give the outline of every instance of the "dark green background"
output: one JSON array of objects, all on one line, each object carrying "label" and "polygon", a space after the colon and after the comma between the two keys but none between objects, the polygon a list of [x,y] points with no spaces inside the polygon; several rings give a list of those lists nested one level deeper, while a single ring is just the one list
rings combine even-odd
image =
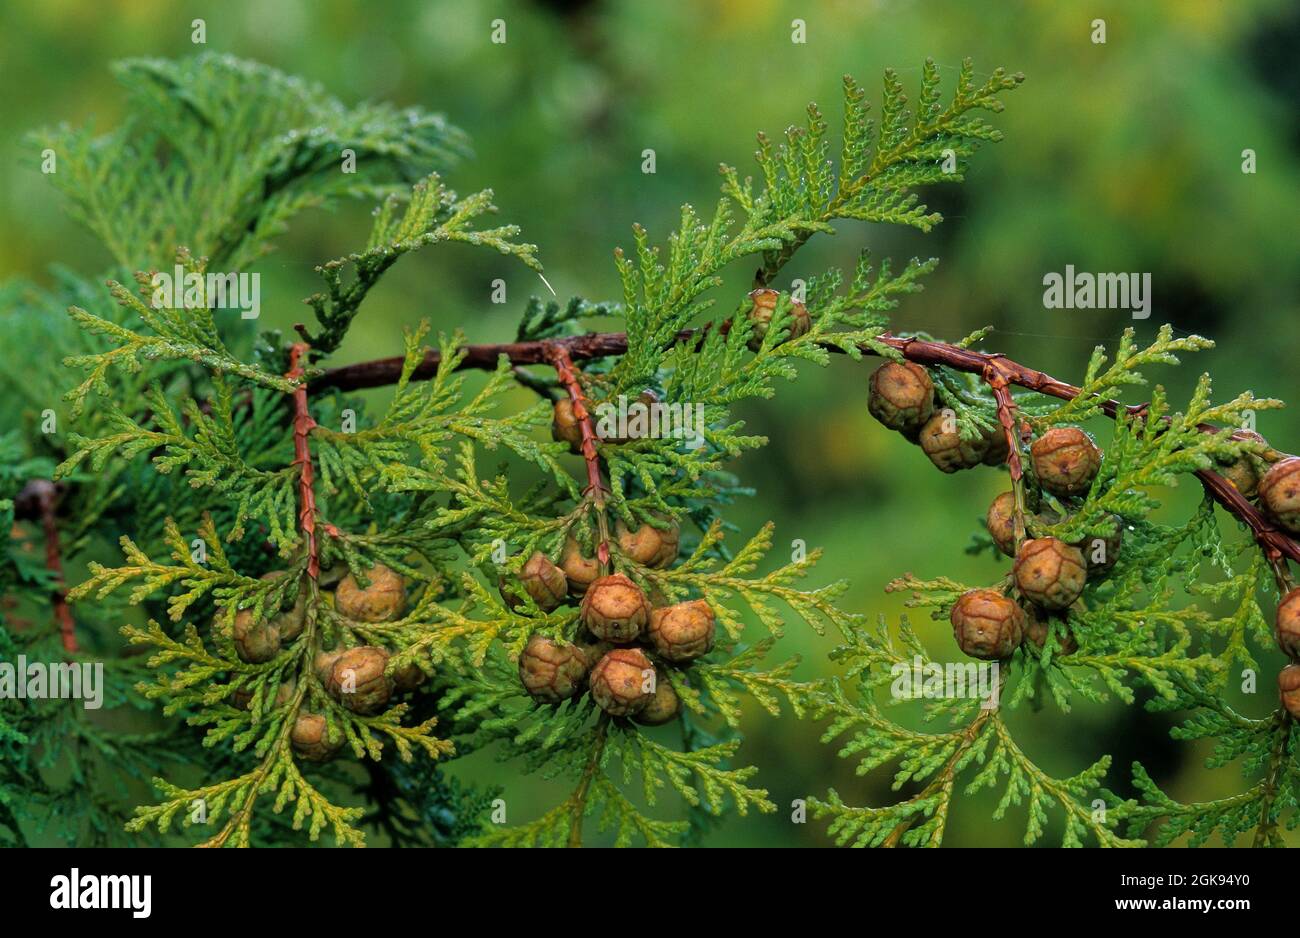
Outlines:
[{"label": "dark green background", "polygon": [[[1149,337],[1162,322],[1218,341],[1179,374],[1161,374],[1177,400],[1202,369],[1214,373],[1219,392],[1293,397],[1297,356],[1296,206],[1300,205],[1299,8],[1288,2],[736,2],[657,3],[387,2],[6,3],[0,13],[0,111],[6,171],[0,175],[0,276],[36,277],[54,260],[93,274],[109,261],[95,242],[64,217],[21,134],[60,121],[111,126],[124,102],[106,67],[121,56],[189,54],[191,18],[207,19],[207,48],[250,57],[320,82],[344,100],[380,99],[442,111],[471,133],[477,158],[450,174],[461,192],[492,185],[504,218],[522,224],[561,297],[618,298],[611,250],[629,242],[633,220],[662,237],[686,200],[707,211],[717,197],[720,160],[750,171],[754,131],[780,132],[814,98],[837,124],[840,75],[850,71],[877,93],[881,69],[893,65],[914,92],[922,60],[932,56],[951,80],[966,55],[982,75],[999,64],[1027,75],[996,122],[1007,140],[978,154],[965,184],[929,194],[948,220],[930,235],[854,224],[812,244],[785,272],[796,278],[851,261],[864,244],[881,257],[940,256],[926,292],[904,302],[896,325],[953,339],[987,323],[997,328],[985,346],[1076,381],[1094,344],[1112,342],[1128,324]],[[780,545],[797,538],[827,551],[816,580],[850,579],[849,609],[896,617],[901,599],[882,593],[885,582],[905,570],[984,583],[1001,572],[992,561],[961,552],[1002,478],[990,469],[947,478],[866,414],[865,367],[837,360],[744,412],[750,428],[773,441],[737,469],[762,494],[733,512],[745,532],[774,518]],[[401,327],[428,316],[437,329],[463,328],[472,340],[507,340],[526,295],[545,290],[530,272],[493,254],[450,246],[403,261],[376,292],[337,360],[397,354]],[[1114,705],[1014,716],[1024,748],[1052,772],[1075,773],[1106,751],[1117,757],[1109,782],[1122,788],[1130,761],[1140,758],[1173,797],[1191,801],[1241,790],[1236,768],[1204,771],[1205,747],[1168,742],[1168,718]],[[850,804],[890,799],[887,776],[858,779],[811,724],[754,712],[743,754],[782,809],[777,815],[728,821],[714,843],[797,845],[825,843],[821,825],[791,826],[789,801],[834,785]],[[317,288],[311,266],[363,243],[369,206],[351,205],[334,214],[307,213],[261,266],[263,325],[286,327],[308,312],[299,299]],[[1043,310],[1041,278],[1069,263],[1081,270],[1151,272],[1155,299],[1151,319],[1134,324],[1122,311]],[[1015,844],[1023,833],[1023,812],[991,824],[992,800],[985,795],[954,810],[948,840],[954,844]],[[469,774],[504,782],[514,819],[530,815],[555,794],[475,756]],[[793,623],[780,648],[805,656],[804,676],[828,673],[831,642]],[[1293,412],[1262,414],[1259,429],[1284,449],[1300,436]],[[947,625],[923,621],[922,632],[942,657],[951,654]],[[1197,486],[1187,483],[1169,501],[1169,518],[1192,505]],[[489,282],[500,275],[510,286],[507,306],[489,303]],[[1271,670],[1247,711],[1270,707]],[[506,19],[508,43],[489,43],[490,22]],[[1258,173],[1240,172],[1245,147],[1257,151]],[[807,22],[807,44],[789,41],[795,17]],[[1089,40],[1095,18],[1107,20],[1107,43]],[[657,173],[640,172],[644,148],[656,150]],[[732,282],[739,290],[751,272],[736,270]]]}]

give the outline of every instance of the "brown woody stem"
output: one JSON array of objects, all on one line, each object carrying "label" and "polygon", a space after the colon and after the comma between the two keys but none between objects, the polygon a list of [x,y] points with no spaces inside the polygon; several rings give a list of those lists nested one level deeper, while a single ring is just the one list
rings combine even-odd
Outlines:
[{"label": "brown woody stem", "polygon": [[[294,414],[293,418],[294,462],[299,468],[299,526],[304,535],[308,557],[307,572],[312,580],[318,580],[320,571],[318,547],[316,539],[316,506],[314,488],[314,471],[307,435],[318,425],[308,410],[307,384],[303,382],[292,394]],[[292,344],[289,351],[289,370],[284,377],[290,380],[300,380],[306,375],[301,361],[310,348],[306,342]]]},{"label": "brown woody stem", "polygon": [[586,465],[588,482],[586,491],[596,508],[600,537],[597,547],[597,558],[603,574],[608,572],[610,558],[604,496],[605,489],[600,470],[595,429],[572,357],[566,346],[559,341],[546,346],[546,358],[555,369],[560,383],[568,394],[582,436],[581,451]]},{"label": "brown woody stem", "polygon": [[25,506],[41,522],[45,544],[45,565],[56,583],[51,595],[52,608],[64,650],[71,653],[77,652],[79,647],[75,633],[75,622],[66,598],[64,576],[56,511],[60,490],[55,483],[39,478],[28,483],[15,501],[16,514]]},{"label": "brown woody stem", "polygon": [[[877,338],[909,360],[927,366],[943,365],[958,371],[984,376],[992,369],[1007,383],[1066,401],[1078,397],[1082,389],[995,353],[984,353],[942,342],[893,336],[887,333]],[[626,353],[628,345],[626,333],[590,333],[579,336],[552,340],[465,346],[460,368],[494,369],[503,354],[515,365],[553,362],[555,355],[562,352],[569,362],[594,359]],[[1209,470],[1197,470],[1196,475],[1213,500],[1248,526],[1258,544],[1274,566],[1287,559],[1300,563],[1300,545],[1280,531],[1225,478]],[[336,388],[346,391],[383,386],[397,382],[404,359],[396,357],[329,369],[310,383],[313,390]],[[1126,405],[1110,399],[1098,401],[1099,408],[1112,419],[1118,416],[1145,417],[1148,405]],[[435,375],[441,355],[430,349],[413,374],[413,380],[428,379]],[[685,330],[677,334],[673,342],[698,340],[702,330]],[[1220,433],[1223,429],[1203,423],[1202,432]],[[836,346],[823,344],[827,352],[843,352]],[[862,348],[864,354],[875,354],[874,349]],[[1245,438],[1234,431],[1233,438]]]}]

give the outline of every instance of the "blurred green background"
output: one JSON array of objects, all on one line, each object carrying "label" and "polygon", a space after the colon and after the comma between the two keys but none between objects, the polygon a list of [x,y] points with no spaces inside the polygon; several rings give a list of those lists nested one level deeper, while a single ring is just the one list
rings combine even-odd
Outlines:
[{"label": "blurred green background", "polygon": [[[995,121],[1007,139],[979,153],[965,183],[927,194],[947,221],[929,235],[856,224],[811,244],[787,269],[780,285],[853,260],[864,244],[879,257],[940,256],[927,290],[898,309],[895,327],[954,339],[988,323],[997,330],[984,345],[1076,382],[1094,345],[1113,342],[1127,325],[1147,338],[1164,322],[1219,342],[1180,373],[1153,374],[1179,399],[1202,369],[1214,373],[1221,397],[1248,387],[1261,396],[1293,397],[1300,344],[1296,209],[1300,204],[1300,6],[1286,0],[1090,2],[728,2],[658,3],[387,0],[383,3],[246,0],[188,3],[47,0],[6,3],[0,13],[0,119],[7,172],[0,174],[0,276],[45,279],[52,261],[92,274],[108,266],[108,255],[66,218],[22,134],[53,122],[112,126],[124,102],[106,67],[117,57],[189,55],[191,19],[207,20],[207,49],[253,58],[321,83],[343,100],[379,99],[441,111],[471,134],[476,157],[449,175],[459,191],[493,186],[503,218],[523,225],[560,297],[618,298],[611,249],[628,242],[634,220],[663,236],[687,200],[707,209],[717,199],[721,160],[750,171],[754,131],[780,132],[815,98],[836,125],[841,74],[851,72],[874,90],[884,67],[894,66],[914,92],[924,58],[933,56],[950,78],[967,55],[982,75],[1000,64],[1027,77]],[[815,580],[849,579],[848,609],[897,617],[902,598],[882,592],[887,580],[905,571],[987,583],[1002,571],[992,560],[962,553],[1002,478],[992,469],[943,477],[916,450],[875,424],[865,410],[866,368],[844,360],[805,373],[773,400],[744,408],[750,429],[773,441],[736,468],[761,494],[731,513],[745,533],[774,518],[780,545],[797,538],[826,551]],[[400,327],[429,316],[436,329],[463,328],[472,340],[507,340],[527,295],[545,290],[533,274],[494,255],[448,247],[402,262],[375,293],[336,361],[397,354]],[[1052,772],[1070,774],[1111,752],[1110,786],[1127,792],[1128,764],[1139,758],[1173,797],[1194,801],[1242,789],[1237,769],[1203,770],[1204,748],[1168,740],[1169,717],[1113,704],[1015,715],[1022,746]],[[781,808],[776,815],[728,819],[713,844],[825,845],[821,824],[791,825],[790,801],[834,787],[853,805],[892,799],[887,772],[859,779],[811,724],[754,711],[742,755]],[[262,262],[262,327],[287,327],[307,313],[299,300],[317,288],[312,266],[364,242],[369,205],[301,217],[276,253]],[[1155,304],[1150,319],[1136,323],[1120,311],[1043,310],[1041,277],[1070,263],[1078,270],[1151,272]],[[1023,834],[1023,811],[991,823],[994,796],[960,801],[950,821],[949,844],[1016,844]],[[514,820],[553,802],[554,789],[508,774],[482,754],[465,761],[465,773],[505,784]],[[793,622],[779,649],[804,656],[802,676],[825,675],[832,642]],[[1283,448],[1300,436],[1300,420],[1289,410],[1262,414],[1259,429]],[[923,621],[922,633],[943,658],[951,655],[947,624]],[[1170,494],[1168,517],[1186,512],[1199,493],[1192,483]],[[489,303],[490,281],[500,276],[509,284],[506,306]],[[1240,706],[1257,714],[1272,706],[1267,690]],[[507,43],[488,41],[493,18],[507,21]],[[807,43],[790,42],[794,18],[807,21]],[[657,173],[641,172],[643,149],[656,150]],[[1106,44],[1090,41],[1097,18],[1106,20]],[[1240,170],[1247,147],[1257,154],[1257,173]],[[752,271],[737,270],[732,283],[741,289]]]}]

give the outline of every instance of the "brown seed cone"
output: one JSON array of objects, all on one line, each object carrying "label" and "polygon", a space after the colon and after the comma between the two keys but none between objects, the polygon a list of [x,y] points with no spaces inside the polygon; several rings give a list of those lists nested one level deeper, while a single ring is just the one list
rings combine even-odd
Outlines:
[{"label": "brown seed cone", "polygon": [[334,665],[347,649],[341,648],[337,648],[329,650],[324,650],[317,653],[314,658],[313,667],[316,676],[321,683],[328,690],[330,679]]},{"label": "brown seed cone", "polygon": [[[278,614],[271,617],[270,622],[277,628],[282,643],[292,641],[301,633],[306,621],[306,602],[308,591],[307,582],[300,581],[299,589],[290,608],[281,610]],[[262,575],[260,579],[271,580],[285,576],[288,571],[274,570]]]},{"label": "brown seed cone", "polygon": [[715,634],[715,614],[705,600],[693,600],[651,610],[647,636],[655,652],[667,660],[680,663],[693,660],[709,652],[713,645]]},{"label": "brown seed cone", "polygon": [[642,565],[658,568],[669,566],[677,559],[680,540],[680,529],[675,521],[669,523],[667,528],[656,527],[648,523],[643,523],[634,531],[630,531],[621,520],[616,523],[616,535],[621,549],[629,558]]},{"label": "brown seed cone", "polygon": [[985,660],[994,660],[1008,657],[1022,641],[1026,620],[1026,613],[1016,602],[996,591],[988,589],[976,589],[963,594],[952,607],[950,618],[957,644],[966,655]]},{"label": "brown seed cone", "polygon": [[1100,467],[1102,454],[1090,435],[1076,427],[1052,427],[1031,443],[1030,452],[1035,473],[1042,488],[1059,497],[1086,495]]},{"label": "brown seed cone", "polygon": [[594,559],[584,556],[576,539],[568,537],[565,542],[560,561],[560,568],[566,577],[569,591],[572,596],[579,597],[583,596],[591,585],[600,575],[599,563]]},{"label": "brown seed cone", "polygon": [[403,693],[415,690],[428,678],[425,672],[416,664],[412,662],[398,667],[391,674],[395,692]]},{"label": "brown seed cone", "polygon": [[[950,473],[980,465],[988,450],[988,439],[965,440],[961,438],[952,418],[942,413],[936,413],[921,427],[918,443],[934,465],[945,473]],[[953,424],[952,430],[945,429],[945,424]]]},{"label": "brown seed cone", "polygon": [[983,464],[989,466],[1000,466],[1007,462],[1010,452],[1005,432],[1000,425],[984,433],[987,444],[987,448],[982,460]]},{"label": "brown seed cone", "polygon": [[1013,576],[1017,587],[1024,597],[1048,610],[1061,610],[1069,607],[1082,593],[1087,577],[1087,569],[1083,555],[1078,549],[1052,537],[1025,540],[1022,544],[1013,567]]},{"label": "brown seed cone", "polygon": [[1282,669],[1278,676],[1279,692],[1281,704],[1291,716],[1300,719],[1300,665],[1294,664],[1289,664]]},{"label": "brown seed cone", "polygon": [[595,580],[584,595],[580,610],[580,620],[596,638],[622,644],[635,640],[646,626],[650,613],[650,607],[644,593],[632,580],[621,574],[612,574]]},{"label": "brown seed cone", "polygon": [[656,671],[655,680],[655,691],[643,708],[632,718],[638,723],[650,726],[665,725],[676,717],[680,709],[680,699],[670,683],[661,672]]},{"label": "brown seed cone", "polygon": [[[622,436],[618,431],[617,418],[605,423],[597,417],[604,411],[593,413],[594,431],[602,441],[613,444],[622,444],[649,437],[653,434],[653,424],[649,423],[654,413],[652,406],[660,402],[659,395],[651,389],[645,389],[639,393],[634,400],[627,402],[628,408],[626,434]],[[618,401],[607,401],[611,405],[616,405]]]},{"label": "brown seed cone", "polygon": [[1300,658],[1300,586],[1290,590],[1281,600],[1276,611],[1276,636],[1280,649],[1292,658]]},{"label": "brown seed cone", "polygon": [[[1041,650],[1045,645],[1052,618],[1045,614],[1038,614],[1032,609],[1026,611],[1026,619],[1023,637],[1023,641],[1031,644]],[[1057,650],[1054,654],[1063,656],[1073,654],[1078,648],[1077,641],[1066,623],[1059,619],[1055,619]]]},{"label": "brown seed cone", "polygon": [[534,699],[552,703],[573,697],[581,690],[589,670],[590,660],[584,650],[577,645],[534,634],[520,654],[518,665],[521,684]]},{"label": "brown seed cone", "polygon": [[611,716],[624,717],[639,713],[650,701],[653,695],[649,689],[654,676],[654,669],[646,655],[639,648],[615,648],[607,654],[595,665],[590,674],[590,685],[592,698],[599,707]]},{"label": "brown seed cone", "polygon": [[870,379],[868,410],[882,425],[901,432],[917,429],[931,417],[933,409],[934,387],[927,370],[919,364],[906,362],[886,362],[874,371]]},{"label": "brown seed cone", "polygon": [[366,573],[370,585],[362,590],[355,577],[350,573],[340,582],[335,593],[336,607],[341,614],[350,619],[363,622],[384,622],[400,619],[406,610],[407,600],[405,584],[400,574],[383,564],[375,564]]},{"label": "brown seed cone", "polygon": [[[748,346],[753,351],[758,351],[766,335],[777,306],[779,292],[771,289],[757,289],[748,294],[753,303],[747,315],[754,324]],[[790,316],[786,321],[789,332],[788,339],[798,338],[808,333],[811,328],[811,318],[804,304],[796,300],[790,305]]]},{"label": "brown seed cone", "polygon": [[986,527],[990,536],[1000,551],[1008,557],[1013,557],[1015,552],[1014,517],[1015,500],[1013,492],[1005,492],[996,497],[986,513]]},{"label": "brown seed cone", "polygon": [[1293,456],[1276,462],[1265,475],[1259,486],[1258,493],[1262,504],[1276,521],[1291,533],[1300,533],[1300,457]]},{"label": "brown seed cone", "polygon": [[[270,709],[281,707],[291,699],[296,688],[296,680],[291,678],[279,685],[273,701],[270,705]],[[241,710],[246,710],[250,708],[254,692],[245,688],[240,688],[234,692],[231,698],[232,705]]]},{"label": "brown seed cone", "polygon": [[290,734],[290,741],[293,749],[300,759],[311,762],[324,762],[330,760],[343,745],[343,738],[341,733],[332,741],[328,734],[328,724],[326,718],[320,714],[307,711],[300,711],[296,719]]},{"label": "brown seed cone", "polygon": [[1115,523],[1114,533],[1107,536],[1096,535],[1084,538],[1073,544],[1083,554],[1088,574],[1104,574],[1114,566],[1119,557],[1123,540],[1123,522],[1119,516],[1112,516]]},{"label": "brown seed cone", "polygon": [[252,609],[242,609],[235,616],[231,636],[237,653],[241,660],[250,663],[262,663],[274,658],[281,648],[281,640],[279,631],[272,622],[265,620],[255,620]]},{"label": "brown seed cone", "polygon": [[572,399],[565,397],[556,401],[553,407],[553,417],[551,431],[552,438],[559,442],[564,442],[568,444],[572,452],[580,452],[582,443],[582,434],[581,425],[575,413]]},{"label": "brown seed cone", "polygon": [[[1218,462],[1214,470],[1226,479],[1246,498],[1254,498],[1258,492],[1261,476],[1255,459],[1247,454],[1232,462]],[[1248,430],[1239,431],[1242,436],[1259,443],[1266,443],[1265,439],[1258,433]]]},{"label": "brown seed cone", "polygon": [[394,690],[394,682],[385,673],[390,654],[386,649],[374,646],[360,646],[346,650],[334,663],[326,689],[348,709],[360,714],[374,714],[383,709],[391,697]]},{"label": "brown seed cone", "polygon": [[539,551],[535,551],[521,568],[517,579],[512,585],[509,580],[502,579],[502,596],[507,605],[513,609],[522,605],[522,599],[504,587],[511,585],[521,587],[542,611],[548,612],[559,606],[567,596],[568,582],[563,571]]}]

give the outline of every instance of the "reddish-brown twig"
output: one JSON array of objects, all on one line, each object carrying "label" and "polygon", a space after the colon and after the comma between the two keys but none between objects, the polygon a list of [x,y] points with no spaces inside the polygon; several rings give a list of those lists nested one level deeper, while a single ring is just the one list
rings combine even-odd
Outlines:
[{"label": "reddish-brown twig", "polygon": [[604,513],[604,497],[605,489],[600,470],[595,429],[579,377],[568,348],[561,341],[546,345],[545,356],[554,368],[561,385],[565,388],[573,407],[573,412],[581,433],[581,450],[586,466],[588,482],[586,490],[598,512],[597,519],[600,527],[601,537],[597,547],[597,559],[603,570],[608,568],[610,556]]},{"label": "reddish-brown twig", "polygon": [[28,482],[16,502],[16,506],[25,503],[42,525],[45,545],[45,564],[54,581],[51,600],[55,620],[59,629],[62,645],[65,651],[75,654],[79,649],[75,631],[75,622],[66,598],[64,574],[62,564],[59,531],[56,512],[60,491],[56,484],[48,480],[39,479]]},{"label": "reddish-brown twig", "polygon": [[[318,580],[320,571],[316,531],[316,506],[314,488],[314,471],[307,434],[318,425],[309,412],[306,381],[302,382],[292,395],[294,414],[293,418],[294,464],[299,467],[299,526],[305,539],[308,560],[307,573],[314,580]],[[289,351],[289,370],[284,377],[290,380],[301,380],[306,376],[301,361],[310,348],[306,342],[292,344]]]},{"label": "reddish-brown twig", "polygon": [[[984,353],[946,343],[884,334],[878,339],[911,361],[930,366],[939,365],[981,376],[991,367],[1009,384],[1068,401],[1078,396],[1082,389],[994,353]],[[571,361],[588,360],[622,354],[628,350],[626,333],[590,333],[584,335],[553,340],[465,346],[460,368],[493,369],[503,354],[515,365],[546,363],[561,349]],[[1246,524],[1270,560],[1275,563],[1287,558],[1300,564],[1300,545],[1280,531],[1227,481],[1210,470],[1200,470],[1195,474],[1217,503]],[[402,357],[360,363],[328,370],[312,381],[312,390],[333,388],[353,390],[394,384],[401,372]],[[1147,405],[1127,405],[1109,399],[1096,402],[1103,413],[1114,419],[1120,412],[1128,416],[1146,416]],[[438,351],[430,350],[413,374],[413,380],[428,379],[436,373],[440,358]],[[700,330],[685,330],[675,335],[674,342],[699,340]],[[1201,425],[1202,432],[1223,432],[1223,428]],[[822,346],[835,354],[844,350],[832,345]],[[865,354],[874,354],[874,350],[863,348]]]}]

